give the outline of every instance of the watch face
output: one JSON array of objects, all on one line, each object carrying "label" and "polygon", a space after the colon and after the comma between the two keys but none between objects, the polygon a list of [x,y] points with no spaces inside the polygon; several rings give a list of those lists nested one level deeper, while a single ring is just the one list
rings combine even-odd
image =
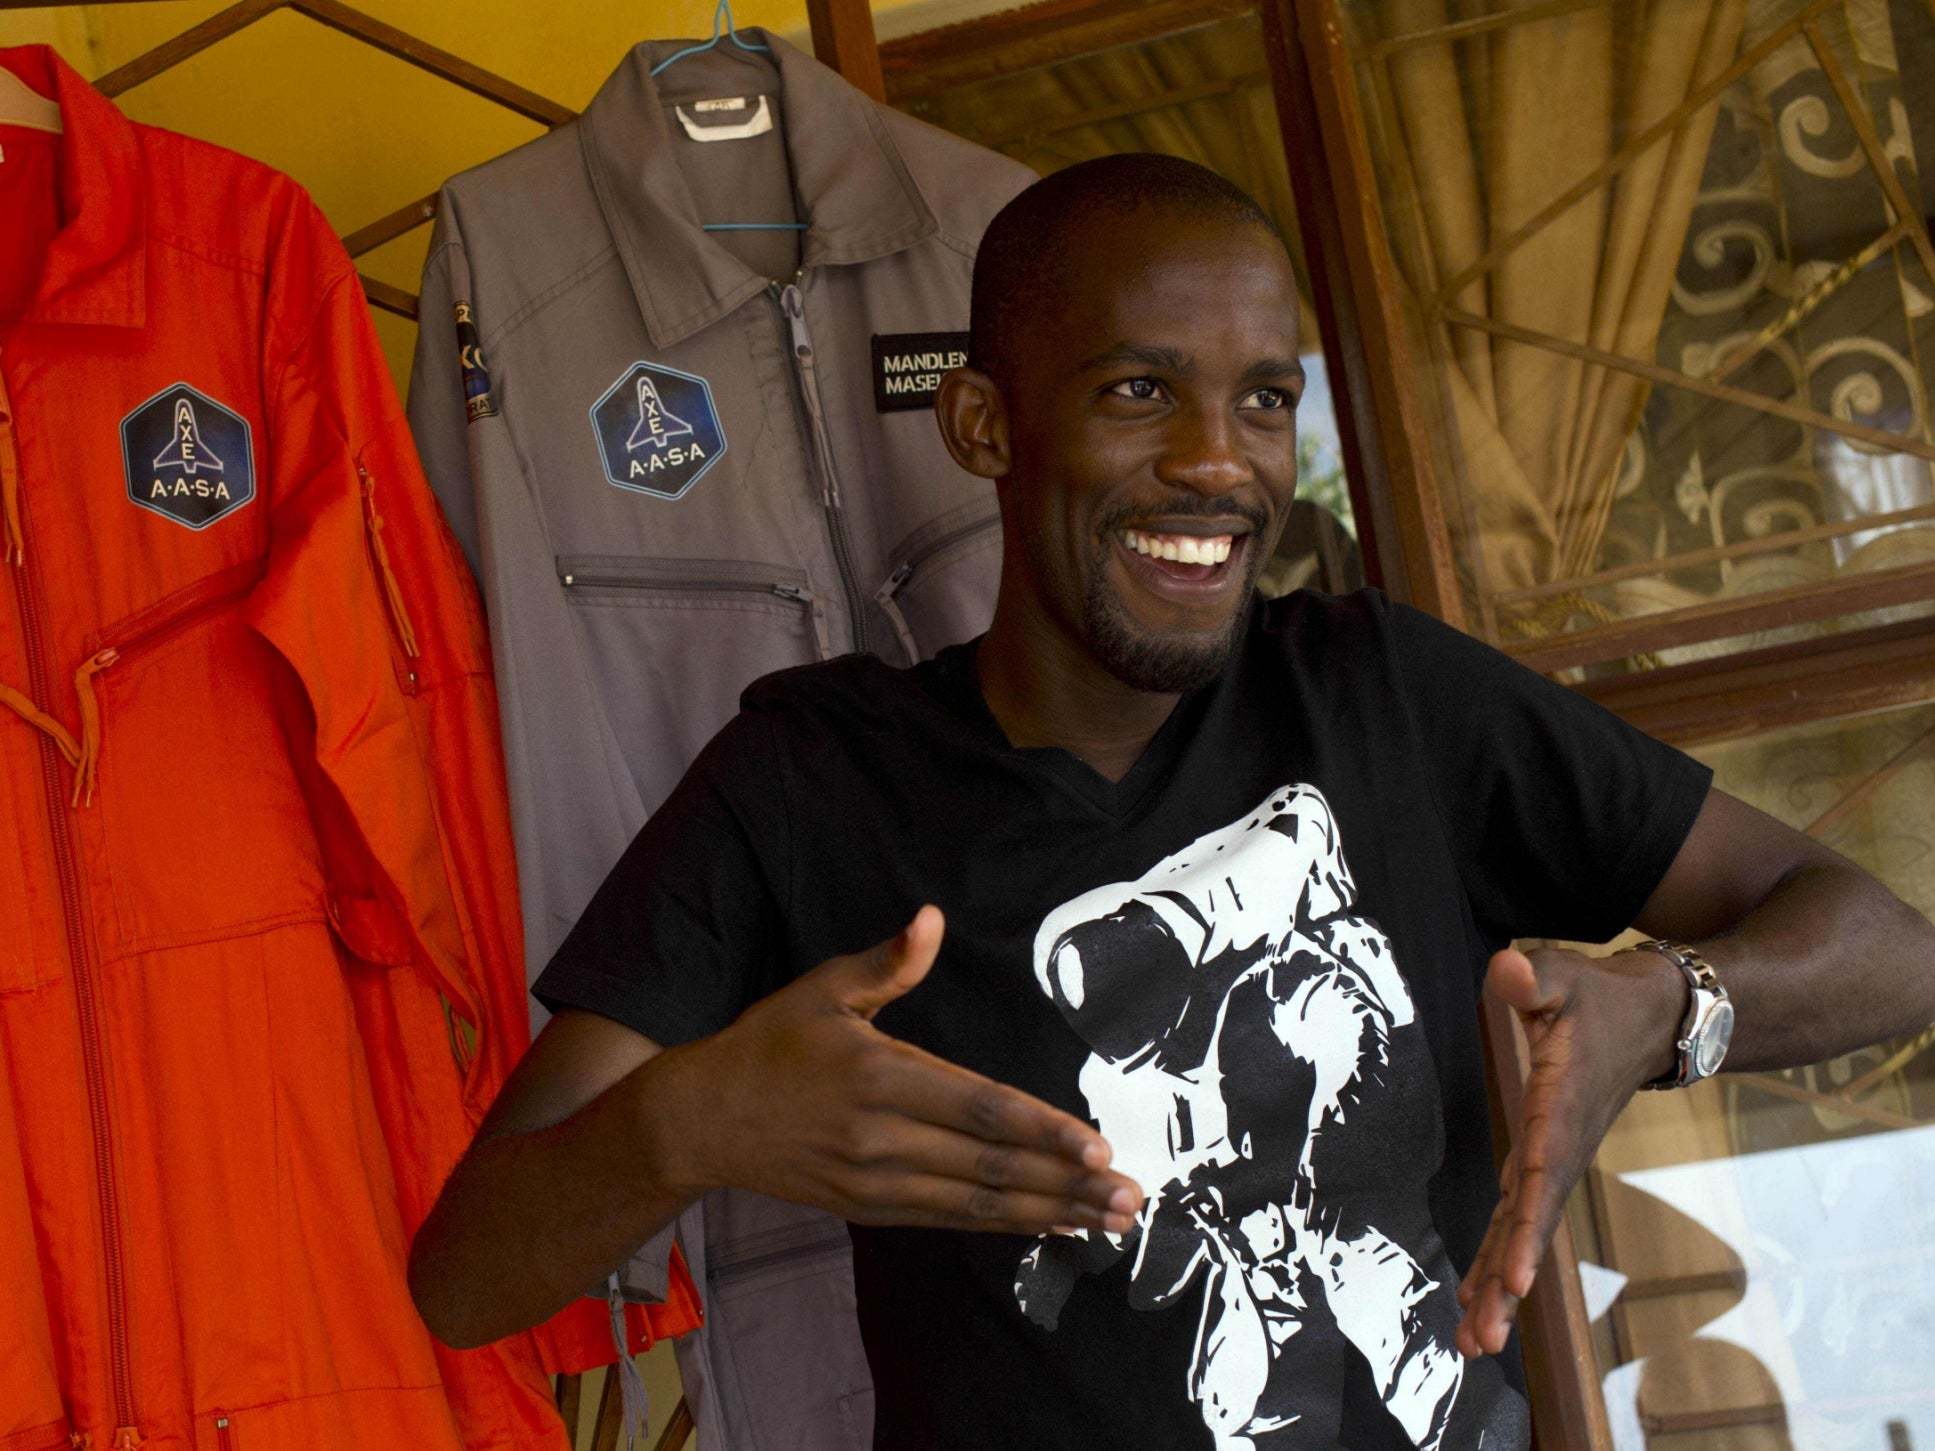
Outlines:
[{"label": "watch face", "polygon": [[1734,1027],[1734,1011],[1730,1000],[1718,1001],[1697,1033],[1693,1049],[1696,1070],[1703,1077],[1717,1072],[1729,1047]]}]

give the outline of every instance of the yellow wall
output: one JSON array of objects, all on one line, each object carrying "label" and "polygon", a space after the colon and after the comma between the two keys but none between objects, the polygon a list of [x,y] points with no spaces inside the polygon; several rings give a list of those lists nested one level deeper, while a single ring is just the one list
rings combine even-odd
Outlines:
[{"label": "yellow wall", "polygon": [[27,44],[49,44],[54,46],[78,68],[91,73],[91,67],[82,63],[88,52],[86,18],[79,6],[0,12],[0,46]]},{"label": "yellow wall", "polygon": [[[536,136],[542,127],[305,18],[280,11],[119,98],[129,116],[234,148],[286,171],[305,185],[340,231],[351,231],[437,189],[445,178]],[[643,38],[710,34],[711,0],[351,0],[366,12],[573,109],[582,108],[632,44]],[[50,43],[83,74],[96,78],[225,7],[224,0],[152,0],[137,4],[83,5],[0,13],[0,44]],[[372,277],[415,292],[429,233],[425,227],[366,256],[359,264]],[[735,0],[737,23],[770,27],[805,45],[806,0]],[[400,388],[407,379],[414,327],[378,311],[377,325]],[[876,12],[896,8],[897,0],[876,0]]]}]

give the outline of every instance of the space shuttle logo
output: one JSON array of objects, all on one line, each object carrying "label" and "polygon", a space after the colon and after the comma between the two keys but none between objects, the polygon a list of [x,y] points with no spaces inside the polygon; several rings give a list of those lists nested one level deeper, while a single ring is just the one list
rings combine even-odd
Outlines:
[{"label": "space shuttle logo", "polygon": [[726,441],[707,380],[663,365],[638,361],[625,370],[590,409],[590,419],[607,480],[620,488],[669,500],[683,496],[725,451]]},{"label": "space shuttle logo", "polygon": [[202,438],[191,400],[187,397],[180,397],[175,404],[173,430],[170,442],[152,462],[155,469],[177,468],[191,477],[204,470],[219,474],[225,470],[221,460]]},{"label": "space shuttle logo", "polygon": [[194,530],[202,530],[251,501],[255,492],[251,429],[245,417],[182,381],[158,393],[128,413],[121,424],[126,490],[131,503]]},{"label": "space shuttle logo", "polygon": [[675,439],[691,436],[693,430],[689,424],[665,408],[660,398],[656,384],[651,377],[641,374],[637,380],[638,420],[627,442],[627,450],[634,450],[648,446],[662,451]]}]

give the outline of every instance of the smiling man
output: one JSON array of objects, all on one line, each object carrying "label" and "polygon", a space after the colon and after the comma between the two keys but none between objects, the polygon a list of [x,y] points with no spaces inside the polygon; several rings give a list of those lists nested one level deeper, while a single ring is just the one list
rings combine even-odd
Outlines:
[{"label": "smiling man", "polygon": [[[998,486],[1007,552],[990,632],[908,671],[857,656],[766,678],[632,845],[536,987],[555,1012],[416,1242],[411,1283],[430,1327],[453,1344],[475,1344],[543,1319],[710,1188],[737,1186],[827,1208],[853,1221],[858,1312],[877,1387],[874,1444],[890,1451],[1526,1447],[1529,1417],[1509,1328],[1573,1183],[1633,1091],[1695,1080],[1727,1061],[1752,1067],[1812,1061],[1935,1020],[1935,931],[1861,871],[1710,787],[1706,769],[1499,654],[1381,596],[1254,595],[1295,487],[1296,283],[1281,241],[1254,203],[1208,171],[1163,156],[1117,156],[1068,168],[1019,196],[989,227],[976,267],[970,365],[944,379],[936,414],[954,457]],[[1481,988],[1519,1011],[1535,1053],[1525,1121],[1502,1180],[1494,1172],[1477,1031]],[[1667,941],[1606,957],[1508,948],[1515,936],[1603,942],[1634,922]]]}]

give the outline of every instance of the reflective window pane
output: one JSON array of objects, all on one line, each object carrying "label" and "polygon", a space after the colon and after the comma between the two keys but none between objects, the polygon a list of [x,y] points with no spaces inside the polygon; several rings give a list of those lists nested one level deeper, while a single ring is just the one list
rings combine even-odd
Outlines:
[{"label": "reflective window pane", "polygon": [[1935,439],[1928,402],[1935,366],[1935,13],[1924,0],[1703,0],[1496,7],[1435,0],[1342,0],[1392,250],[1407,287],[1428,403],[1441,422],[1432,443],[1474,627],[1543,668],[1617,673],[1935,612]]},{"label": "reflective window pane", "polygon": [[[1686,1091],[1639,1095],[1613,1128],[1571,1208],[1605,1401],[1620,1451],[1738,1451],[1889,1451],[1893,1446],[1935,1447],[1935,1030],[1822,1064],[1778,1073],[1724,1074]],[[1856,860],[1924,914],[1935,913],[1935,706],[1827,723],[1698,751],[1716,769],[1716,784]]]}]

